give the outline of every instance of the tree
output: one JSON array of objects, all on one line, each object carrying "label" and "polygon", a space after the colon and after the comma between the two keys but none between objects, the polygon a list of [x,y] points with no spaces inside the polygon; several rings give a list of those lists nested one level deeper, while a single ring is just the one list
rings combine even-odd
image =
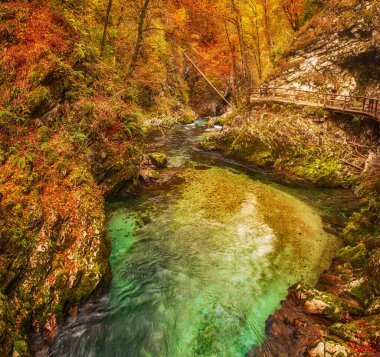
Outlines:
[{"label": "tree", "polygon": [[113,0],[109,0],[108,3],[104,24],[103,34],[101,44],[101,53],[103,53],[105,48],[107,35],[107,32],[109,24],[110,15],[112,7],[112,4]]},{"label": "tree", "polygon": [[235,0],[231,0],[231,6],[233,13],[233,23],[236,29],[239,41],[239,45],[240,49],[244,80],[248,95],[249,92],[253,86],[252,80],[252,76],[248,60],[248,54],[246,49],[246,45],[244,37],[244,31],[242,21],[243,21],[240,7],[238,5]]},{"label": "tree", "polygon": [[259,16],[256,3],[252,1],[249,2],[249,7],[251,11],[249,18],[251,25],[251,31],[252,45],[250,48],[252,52],[257,70],[258,74],[259,80],[262,80],[263,74],[262,58],[261,37],[259,22]]},{"label": "tree", "polygon": [[271,15],[271,5],[269,1],[270,0],[260,0],[260,3],[262,7],[263,11],[263,21],[265,37],[267,45],[269,57],[271,56],[273,47],[274,46],[273,41],[273,34]]},{"label": "tree", "polygon": [[282,6],[285,16],[289,23],[292,29],[296,32],[300,29],[301,25],[301,18],[303,7],[302,0],[285,0],[282,5]]},{"label": "tree", "polygon": [[144,0],[144,2],[141,8],[139,19],[136,42],[133,55],[130,64],[128,72],[128,76],[132,76],[135,69],[136,68],[142,42],[143,38],[144,29],[144,25],[146,18],[150,1],[151,0]]}]

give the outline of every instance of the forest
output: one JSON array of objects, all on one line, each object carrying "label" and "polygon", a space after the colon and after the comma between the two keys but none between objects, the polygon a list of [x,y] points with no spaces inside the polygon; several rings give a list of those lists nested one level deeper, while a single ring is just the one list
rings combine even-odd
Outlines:
[{"label": "forest", "polygon": [[380,350],[380,0],[4,0],[0,2],[0,258],[0,356],[20,356],[240,356],[373,356]]}]

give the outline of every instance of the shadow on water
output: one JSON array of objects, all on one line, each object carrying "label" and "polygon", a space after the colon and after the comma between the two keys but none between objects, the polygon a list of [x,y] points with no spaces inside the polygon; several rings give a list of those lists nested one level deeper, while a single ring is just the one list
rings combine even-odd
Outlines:
[{"label": "shadow on water", "polygon": [[108,228],[113,247],[110,259],[113,275],[109,292],[99,299],[87,303],[80,308],[77,316],[67,318],[50,348],[49,356],[243,356],[252,346],[263,341],[265,321],[286,295],[287,287],[301,280],[314,285],[320,274],[328,265],[339,244],[338,240],[324,231],[321,215],[339,214],[341,202],[352,202],[352,196],[343,190],[312,189],[279,182],[272,174],[246,167],[232,160],[198,150],[194,144],[206,130],[191,125],[175,127],[168,133],[150,139],[151,150],[168,153],[169,167],[164,169],[158,182],[141,190],[136,196],[122,201],[109,202],[107,206]]}]

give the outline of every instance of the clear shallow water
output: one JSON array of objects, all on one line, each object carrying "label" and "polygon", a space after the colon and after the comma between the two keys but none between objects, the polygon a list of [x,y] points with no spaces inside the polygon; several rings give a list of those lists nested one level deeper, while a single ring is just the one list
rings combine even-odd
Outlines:
[{"label": "clear shallow water", "polygon": [[312,200],[321,208],[329,209],[335,205],[328,200],[334,191],[321,191],[283,186],[273,183],[260,173],[247,174],[236,165],[193,149],[191,145],[201,130],[189,126],[175,128],[168,137],[157,139],[155,146],[169,153],[171,166],[162,173],[162,181],[145,189],[137,197],[108,204],[108,226],[113,248],[110,260],[113,271],[113,279],[108,294],[83,306],[76,318],[69,318],[63,325],[50,350],[52,356],[243,356],[252,346],[262,342],[266,318],[274,311],[285,296],[288,287],[300,280],[314,285],[320,274],[328,265],[338,245],[336,239],[324,232],[320,212],[305,202]]}]

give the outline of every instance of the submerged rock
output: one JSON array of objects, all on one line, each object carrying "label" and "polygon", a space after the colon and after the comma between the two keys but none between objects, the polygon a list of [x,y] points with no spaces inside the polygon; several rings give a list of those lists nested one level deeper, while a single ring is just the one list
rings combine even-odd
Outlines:
[{"label": "submerged rock", "polygon": [[148,182],[153,179],[153,180],[158,179],[160,175],[158,171],[154,170],[146,169],[141,169],[139,173],[140,178],[145,182]]},{"label": "submerged rock", "polygon": [[167,166],[168,162],[168,160],[167,156],[163,153],[158,153],[158,152],[156,153],[150,153],[148,156],[154,166],[161,168]]}]

